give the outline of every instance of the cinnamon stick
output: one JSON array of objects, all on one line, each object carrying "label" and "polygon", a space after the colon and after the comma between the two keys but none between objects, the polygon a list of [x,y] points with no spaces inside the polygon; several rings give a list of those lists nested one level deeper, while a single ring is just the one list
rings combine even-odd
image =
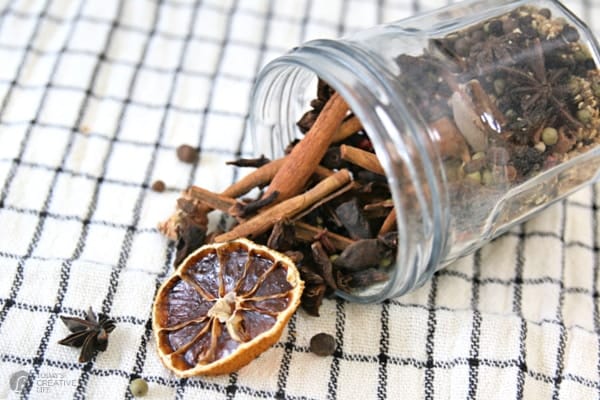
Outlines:
[{"label": "cinnamon stick", "polygon": [[363,128],[361,122],[357,117],[353,115],[347,119],[342,122],[340,126],[336,131],[333,136],[332,143],[340,142],[359,131]]},{"label": "cinnamon stick", "polygon": [[259,214],[247,220],[232,228],[230,231],[220,235],[215,238],[215,242],[222,242],[232,240],[243,237],[253,237],[262,234],[270,228],[278,221],[285,218],[291,218],[300,212],[341,187],[351,181],[351,176],[348,170],[343,169],[337,172],[320,182],[308,191],[277,204],[265,210]]},{"label": "cinnamon stick", "polygon": [[[225,189],[221,194],[228,197],[236,198],[241,196],[258,187],[264,187],[269,183],[284,164],[287,157],[276,159],[256,169]],[[333,171],[318,165],[314,172],[316,174],[322,179],[332,175]]]},{"label": "cinnamon stick", "polygon": [[231,197],[221,194],[216,193],[197,186],[192,186],[187,189],[186,193],[194,199],[199,201],[208,207],[212,209],[222,210],[220,211],[228,212],[229,208],[236,205],[236,200]]},{"label": "cinnamon stick", "polygon": [[340,145],[340,157],[344,160],[361,167],[367,170],[380,175],[385,175],[385,172],[382,167],[376,155],[375,154],[352,146],[346,145]]},{"label": "cinnamon stick", "polygon": [[395,208],[392,208],[391,210],[384,220],[382,224],[378,233],[378,237],[392,231],[395,227],[397,222],[396,217],[396,213]]},{"label": "cinnamon stick", "polygon": [[289,155],[284,159],[284,163],[274,176],[265,194],[265,197],[274,191],[280,192],[276,201],[282,201],[298,194],[303,188],[310,177],[315,171],[331,142],[334,134],[340,125],[348,110],[348,106],[342,97],[337,92],[329,99],[313,125],[300,142],[296,144]]}]

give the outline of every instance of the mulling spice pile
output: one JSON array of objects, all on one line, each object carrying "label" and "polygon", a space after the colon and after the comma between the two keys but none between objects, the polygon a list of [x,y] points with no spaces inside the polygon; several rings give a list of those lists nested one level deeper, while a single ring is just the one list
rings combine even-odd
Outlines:
[{"label": "mulling spice pile", "polygon": [[[160,226],[161,231],[177,242],[176,265],[180,263],[189,253],[205,243],[222,242],[244,237],[284,253],[295,261],[305,284],[301,305],[310,313],[316,315],[324,297],[339,289],[348,291],[386,281],[388,277],[386,269],[392,264],[396,249],[395,217],[390,214],[392,203],[385,175],[374,153],[369,140],[341,97],[321,80],[312,106],[319,104],[319,113],[305,130],[304,140],[290,144],[284,157],[274,160],[264,158],[235,160],[229,164],[254,168],[252,172],[220,193],[214,193],[196,186],[189,187],[177,202],[177,211]],[[208,232],[208,212],[218,209],[235,219],[235,224],[226,232],[218,230]],[[242,197],[255,188],[262,189],[258,198],[246,199]],[[298,123],[300,127],[306,126],[306,116]]]},{"label": "mulling spice pile", "polygon": [[[515,10],[436,39],[419,55],[400,54],[395,59],[400,71],[396,80],[411,111],[423,118],[427,128],[438,133],[437,147],[442,160],[452,211],[469,223],[462,227],[465,233],[473,234],[474,209],[481,206],[477,198],[494,198],[542,173],[594,148],[599,141],[600,115],[600,74],[587,46],[581,42],[579,32],[562,18],[553,18],[551,10],[520,6]],[[295,261],[306,284],[301,306],[315,316],[324,297],[338,290],[352,292],[386,282],[395,259],[397,246],[396,215],[389,186],[368,134],[342,98],[326,82],[319,80],[315,97],[297,125],[304,138],[289,144],[284,157],[274,160],[264,158],[235,160],[229,164],[254,170],[219,194],[194,186],[187,189],[178,201],[176,213],[160,225],[161,232],[177,242],[177,265],[189,253],[204,243],[220,242],[245,237],[287,254]],[[505,217],[506,223],[591,178],[596,168],[559,177],[552,194],[541,188],[514,202]],[[236,221],[227,231],[208,230],[208,212],[219,209]],[[402,190],[406,195],[401,204],[409,212],[415,205],[412,185],[408,176]],[[261,194],[253,199],[243,197],[258,188]],[[478,222],[485,223],[487,213]]]}]

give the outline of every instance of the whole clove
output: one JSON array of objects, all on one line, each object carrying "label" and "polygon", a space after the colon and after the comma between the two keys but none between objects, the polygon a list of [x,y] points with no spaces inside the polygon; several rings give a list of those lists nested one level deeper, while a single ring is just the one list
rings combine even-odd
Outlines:
[{"label": "whole clove", "polygon": [[240,167],[250,167],[259,168],[271,161],[263,155],[259,156],[261,157],[255,158],[241,158],[231,161],[226,162],[226,165],[230,165]]}]

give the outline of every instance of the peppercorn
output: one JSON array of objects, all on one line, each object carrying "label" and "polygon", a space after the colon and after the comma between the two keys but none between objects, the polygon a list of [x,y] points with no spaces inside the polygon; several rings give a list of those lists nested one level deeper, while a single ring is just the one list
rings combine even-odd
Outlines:
[{"label": "peppercorn", "polygon": [[503,27],[503,31],[509,33],[513,31],[517,28],[518,28],[518,23],[515,18],[510,17],[503,21],[502,20]]},{"label": "peppercorn", "polygon": [[550,146],[556,144],[558,140],[558,131],[554,128],[550,127],[546,127],[542,132],[542,140],[545,145]]},{"label": "peppercorn", "polygon": [[336,346],[335,339],[332,335],[325,333],[320,333],[313,336],[310,341],[310,351],[317,355],[322,356],[328,356],[333,354],[335,350]]},{"label": "peppercorn", "polygon": [[569,42],[574,42],[578,41],[580,37],[579,33],[576,28],[573,27],[569,25],[565,25],[562,32],[563,37]]},{"label": "peppercorn", "polygon": [[465,38],[459,38],[455,43],[454,47],[456,52],[459,56],[467,56],[469,53],[470,45],[467,39]]},{"label": "peppercorn", "polygon": [[538,14],[546,18],[546,19],[550,19],[551,17],[551,11],[547,8],[543,8],[538,11]]},{"label": "peppercorn", "polygon": [[488,29],[489,34],[497,36],[501,36],[504,32],[503,27],[503,23],[499,20],[494,20],[489,22]]},{"label": "peppercorn", "polygon": [[543,153],[546,149],[546,144],[542,141],[537,143],[533,147],[541,153]]},{"label": "peppercorn", "polygon": [[148,385],[147,383],[144,379],[140,378],[139,378],[132,380],[129,386],[130,391],[134,397],[141,397],[145,396],[148,392]]},{"label": "peppercorn", "polygon": [[587,109],[583,108],[585,109],[582,109],[578,110],[576,115],[578,120],[584,124],[586,124],[590,122],[592,118],[592,116],[591,112]]},{"label": "peppercorn", "polygon": [[466,177],[472,180],[477,183],[480,183],[481,181],[481,175],[479,171],[475,171],[466,175]]}]

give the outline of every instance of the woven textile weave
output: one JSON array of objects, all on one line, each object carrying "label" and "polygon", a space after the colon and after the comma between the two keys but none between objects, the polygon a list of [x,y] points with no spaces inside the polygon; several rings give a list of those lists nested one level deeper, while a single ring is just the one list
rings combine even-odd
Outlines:
[{"label": "woven textile weave", "polygon": [[[307,39],[337,36],[447,4],[445,0],[276,0],[2,0],[0,12],[0,398],[131,398],[127,385],[136,376],[150,383],[147,398],[232,399],[284,398],[289,399],[465,399],[588,399],[600,397],[599,195],[597,186],[582,190],[437,274],[432,281],[409,295],[376,305],[357,305],[338,300],[326,300],[317,319],[300,310],[293,317],[279,342],[247,367],[229,376],[178,379],[160,364],[151,330],[151,306],[157,287],[173,269],[174,247],[156,229],[157,222],[170,215],[180,191],[194,183],[218,192],[236,179],[238,172],[223,162],[252,153],[246,131],[249,97],[254,78],[267,62]],[[59,315],[83,315],[89,306],[114,318],[117,323],[106,350],[87,363],[77,363],[78,350],[56,344],[68,333]],[[565,4],[600,32],[600,4],[592,0],[565,0]],[[332,357],[318,357],[308,351],[309,338],[320,331],[333,334],[338,348]],[[184,142],[201,148],[199,164],[192,166],[178,161],[174,149]],[[159,194],[148,188],[156,178],[166,181],[167,191]],[[9,383],[24,372],[20,393]]]}]

